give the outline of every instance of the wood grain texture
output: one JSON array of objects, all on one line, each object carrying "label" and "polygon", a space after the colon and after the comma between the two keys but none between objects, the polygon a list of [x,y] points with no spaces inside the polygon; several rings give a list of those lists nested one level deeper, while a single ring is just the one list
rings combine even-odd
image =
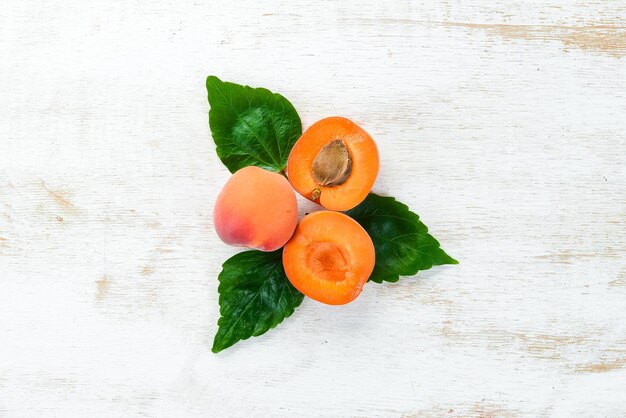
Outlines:
[{"label": "wood grain texture", "polygon": [[[374,2],[316,2],[271,0],[264,2],[92,1],[4,1],[0,23],[0,416],[426,417],[625,416],[626,407],[626,2],[613,1]],[[218,242],[210,214],[218,191],[229,175],[215,154],[207,122],[208,107],[204,83],[207,74],[283,93],[300,112],[305,128],[324,116],[343,115],[362,125],[378,141],[382,168],[374,191],[396,196],[419,214],[446,251],[461,262],[402,279],[398,284],[368,285],[355,303],[341,307],[324,306],[309,300],[278,328],[215,356],[209,351],[218,315],[216,278],[222,262],[237,251]]]}]

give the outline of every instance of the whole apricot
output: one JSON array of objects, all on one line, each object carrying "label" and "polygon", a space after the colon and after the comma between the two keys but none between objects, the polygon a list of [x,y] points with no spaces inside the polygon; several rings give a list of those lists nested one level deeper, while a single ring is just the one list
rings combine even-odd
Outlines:
[{"label": "whole apricot", "polygon": [[350,120],[342,117],[329,117],[316,122],[303,133],[292,149],[288,161],[288,176],[293,187],[306,198],[315,202],[330,210],[343,211],[351,209],[363,201],[373,186],[379,170],[379,158],[376,144],[367,132]]},{"label": "whole apricot", "polygon": [[273,251],[279,249],[290,239],[297,225],[297,203],[295,193],[286,178],[276,173],[252,166],[241,169],[234,173],[225,185],[217,198],[214,210],[214,223],[216,232],[222,241],[229,245],[250,247],[263,251]]},{"label": "whole apricot", "polygon": [[297,226],[296,231],[283,250],[283,264],[286,275],[295,288],[312,299],[328,304],[337,305],[349,303],[358,296],[373,270],[375,263],[375,250],[370,236],[355,220],[340,212],[320,211],[306,215]]}]

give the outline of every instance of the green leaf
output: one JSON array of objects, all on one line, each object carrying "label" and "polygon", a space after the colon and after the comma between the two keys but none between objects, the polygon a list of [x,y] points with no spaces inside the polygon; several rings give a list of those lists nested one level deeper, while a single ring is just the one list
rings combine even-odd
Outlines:
[{"label": "green leaf", "polygon": [[376,257],[375,267],[369,280],[379,283],[384,281],[397,282],[400,276],[415,275],[418,271],[428,269],[435,265],[452,264],[459,263],[443,251],[438,241],[428,233],[428,229],[420,220],[418,215],[410,211],[407,205],[397,201],[392,197],[384,197],[371,193],[361,204],[345,213],[355,219],[368,233],[372,239],[375,247]]},{"label": "green leaf", "polygon": [[281,323],[283,319],[290,316],[301,303],[304,296],[292,286],[285,274],[282,263],[282,249],[272,252],[248,251],[237,254],[226,261],[223,265],[223,269],[218,278],[220,283],[218,288],[220,309],[221,316],[218,321],[218,330],[215,336],[212,351],[216,353],[252,336],[258,336]]},{"label": "green leaf", "polygon": [[263,88],[253,88],[223,81],[214,76],[209,76],[206,81],[210,107],[209,123],[213,138],[216,144],[218,156],[232,174],[240,168],[252,165],[280,173],[285,167],[291,149],[302,133],[301,120],[292,104],[284,97]]}]

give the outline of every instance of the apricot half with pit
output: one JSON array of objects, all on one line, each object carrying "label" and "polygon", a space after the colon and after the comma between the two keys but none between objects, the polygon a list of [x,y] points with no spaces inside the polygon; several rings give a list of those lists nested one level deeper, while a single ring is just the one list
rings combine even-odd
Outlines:
[{"label": "apricot half with pit", "polygon": [[351,302],[360,294],[363,286],[367,281],[373,270],[375,262],[375,250],[370,236],[355,220],[342,213],[329,211],[320,211],[306,215],[299,223],[294,234],[283,249],[283,264],[286,275],[295,288],[307,296],[320,302],[333,305],[339,305]]},{"label": "apricot half with pit", "polygon": [[379,158],[376,144],[367,132],[350,120],[342,117],[328,117],[317,122],[307,129],[292,148],[288,161],[288,174],[291,184],[300,194],[330,210],[343,211],[351,209],[363,201],[370,191],[377,177],[379,166]]},{"label": "apricot half with pit", "polygon": [[264,251],[273,251],[283,246],[291,237],[297,224],[297,206],[296,195],[286,178],[281,175],[250,165],[235,172],[224,186],[217,199],[214,210],[214,225],[217,233],[221,240],[230,245],[250,247]]}]

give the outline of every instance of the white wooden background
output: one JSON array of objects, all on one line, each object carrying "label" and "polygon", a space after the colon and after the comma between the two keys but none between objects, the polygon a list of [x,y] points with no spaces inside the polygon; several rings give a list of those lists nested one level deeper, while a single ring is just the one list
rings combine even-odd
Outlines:
[{"label": "white wooden background", "polygon": [[[626,416],[626,0],[436,2],[212,1],[2,0],[0,10],[0,417],[409,417]],[[218,316],[217,276],[222,262],[237,251],[217,239],[211,217],[215,197],[229,175],[216,156],[207,123],[206,75],[281,91],[299,110],[305,127],[327,115],[344,115],[364,126],[378,142],[382,166],[374,191],[394,195],[417,212],[460,265],[436,268],[392,285],[368,285],[356,303],[341,307],[325,306],[309,300],[278,328],[217,355],[209,352]]]}]

